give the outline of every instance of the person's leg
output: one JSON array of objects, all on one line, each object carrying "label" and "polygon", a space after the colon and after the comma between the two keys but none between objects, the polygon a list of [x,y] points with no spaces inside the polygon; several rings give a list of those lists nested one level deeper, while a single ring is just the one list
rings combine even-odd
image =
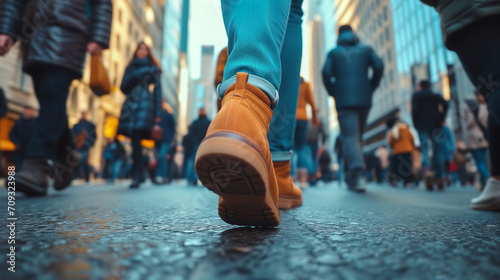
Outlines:
[{"label": "person's leg", "polygon": [[428,133],[422,131],[418,131],[418,134],[420,143],[421,159],[422,165],[422,169],[426,169],[430,167],[429,154],[429,141],[430,137]]},{"label": "person's leg", "polygon": [[135,188],[139,187],[141,175],[143,171],[143,162],[141,139],[142,141],[140,134],[133,134],[131,138],[132,138],[132,178],[133,182],[131,186],[129,187],[134,188]]},{"label": "person's leg", "polygon": [[281,65],[282,71],[280,88],[279,89],[280,101],[275,109],[268,134],[268,138],[279,190],[279,208],[286,209],[302,205],[302,193],[295,184],[291,176],[293,171],[295,171],[295,167],[292,163],[292,155],[291,151],[293,147],[295,130],[296,112],[299,91],[300,77],[300,69],[302,53],[302,31],[301,27],[302,19],[302,0],[292,0],[291,4],[290,13],[281,52]]},{"label": "person's leg", "polygon": [[487,100],[491,119],[488,124],[490,149],[491,166],[492,176],[500,180],[500,149],[496,143],[500,143],[499,134],[497,130],[500,126],[500,51],[500,17],[493,16],[476,22],[464,28],[451,37],[449,41],[450,49],[457,53],[470,79],[480,93],[484,95]]},{"label": "person's leg", "polygon": [[276,107],[279,98],[276,90],[280,88],[281,76],[281,62],[280,58],[291,7],[291,0],[277,0],[273,1],[263,0],[222,0],[221,5],[224,23],[228,39],[228,58],[224,72],[224,80],[218,90],[221,99],[229,87],[236,83],[236,73],[241,72],[249,74],[248,83],[256,86],[266,93],[272,103],[272,108]]},{"label": "person's leg", "polygon": [[339,124],[343,140],[343,144],[344,158],[346,163],[345,174],[345,180],[347,184],[352,186],[356,178],[354,177],[363,176],[360,174],[364,174],[365,167],[360,139],[360,125],[359,115],[357,110],[339,110],[338,113]]},{"label": "person's leg", "polygon": [[478,149],[472,151],[472,154],[474,158],[480,177],[481,189],[482,187],[483,189],[486,184],[487,180],[490,176],[487,166],[487,158],[488,150],[486,149]]},{"label": "person's leg", "polygon": [[302,31],[301,27],[302,21],[302,0],[292,0],[291,7],[280,57],[282,73],[281,76],[281,83],[278,91],[280,96],[280,100],[277,107],[274,109],[273,116],[268,134],[268,138],[273,161],[290,161],[294,144],[296,113],[298,99],[300,80],[300,72],[302,53]]},{"label": "person's leg", "polygon": [[168,143],[161,143],[158,152],[158,156],[157,160],[158,166],[157,165],[156,175],[157,177],[161,177],[162,182],[163,181],[167,175],[167,161],[166,154],[167,156],[169,146]]},{"label": "person's leg", "polygon": [[85,154],[85,160],[81,163],[83,163],[84,177],[86,183],[89,183],[90,177],[90,169],[91,169],[88,161],[89,157],[89,151],[86,151]]}]

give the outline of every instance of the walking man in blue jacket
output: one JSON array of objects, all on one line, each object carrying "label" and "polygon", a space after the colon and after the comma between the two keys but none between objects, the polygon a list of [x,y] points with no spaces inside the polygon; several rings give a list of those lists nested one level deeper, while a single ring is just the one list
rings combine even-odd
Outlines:
[{"label": "walking man in blue jacket", "polygon": [[[372,105],[372,96],[374,91],[378,87],[383,74],[384,64],[371,47],[360,43],[360,40],[349,25],[344,25],[339,28],[339,34],[337,42],[337,47],[330,51],[323,69],[323,82],[328,92],[335,100],[343,143],[342,148],[344,152],[345,168],[345,180],[350,191],[364,192],[366,188],[365,171],[362,148],[362,136],[366,123],[369,111]],[[370,67],[373,71],[372,77],[368,77]]]}]

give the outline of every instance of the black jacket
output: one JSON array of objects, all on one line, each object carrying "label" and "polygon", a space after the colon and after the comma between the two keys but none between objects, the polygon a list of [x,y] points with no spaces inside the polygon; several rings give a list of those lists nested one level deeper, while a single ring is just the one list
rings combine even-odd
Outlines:
[{"label": "black jacket", "polygon": [[211,121],[205,116],[200,116],[199,118],[192,123],[189,131],[189,135],[195,147],[200,145],[202,141],[205,137],[209,126],[210,126]]},{"label": "black jacket", "polygon": [[0,88],[0,118],[4,116],[7,112],[8,108],[7,107],[7,100],[6,100],[4,92],[2,88]]},{"label": "black jacket", "polygon": [[161,116],[161,121],[159,124],[162,129],[163,133],[163,136],[161,142],[167,143],[171,143],[173,140],[176,133],[176,124],[174,116],[167,111],[163,109]]},{"label": "black jacket", "polygon": [[[148,58],[142,59],[134,59],[126,69],[121,86],[121,90],[127,97],[122,107],[120,119],[119,120],[118,133],[130,137],[135,133],[140,133],[143,139],[151,139],[151,131],[154,124],[155,118],[161,116],[161,98],[162,92],[160,78],[160,70],[157,66],[152,64]],[[149,87],[152,83],[155,89],[151,93]]]},{"label": "black jacket", "polygon": [[60,66],[82,75],[83,68],[86,55],[87,43],[92,41],[99,43],[104,49],[108,48],[111,27],[112,13],[112,0],[106,0],[22,0],[0,0],[0,34],[10,35],[14,40],[19,40],[23,45],[24,53],[24,71],[31,74],[40,63]]},{"label": "black jacket", "polygon": [[436,94],[429,90],[423,90],[417,92],[413,94],[412,99],[412,114],[413,122],[415,129],[421,132],[431,133],[434,129],[442,127],[442,125],[445,119],[448,108],[448,102],[440,95]]},{"label": "black jacket", "polygon": [[[328,55],[322,72],[324,84],[328,92],[335,100],[337,110],[353,108],[368,108],[372,106],[372,94],[379,84],[383,74],[384,64],[371,47],[359,43],[358,37],[351,31],[344,31],[339,36],[337,43],[337,47],[330,51]],[[368,76],[369,67],[374,71],[371,80]]]}]

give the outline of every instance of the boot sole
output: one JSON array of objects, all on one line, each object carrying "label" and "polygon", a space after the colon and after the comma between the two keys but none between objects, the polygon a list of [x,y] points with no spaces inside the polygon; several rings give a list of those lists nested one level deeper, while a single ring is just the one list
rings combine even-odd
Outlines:
[{"label": "boot sole", "polygon": [[268,167],[264,157],[253,144],[241,136],[231,133],[217,133],[204,140],[198,149],[195,162],[195,169],[200,180],[206,188],[220,196],[218,211],[220,218],[230,224],[238,225],[271,227],[279,225],[280,215],[278,207],[272,196],[269,184]]},{"label": "boot sole", "polygon": [[279,208],[284,210],[293,208],[301,206],[303,202],[302,197],[280,195],[278,204]]},{"label": "boot sole", "polygon": [[47,184],[45,187],[41,187],[21,177],[16,179],[16,191],[19,191],[23,193],[27,196],[45,196],[47,192]]}]

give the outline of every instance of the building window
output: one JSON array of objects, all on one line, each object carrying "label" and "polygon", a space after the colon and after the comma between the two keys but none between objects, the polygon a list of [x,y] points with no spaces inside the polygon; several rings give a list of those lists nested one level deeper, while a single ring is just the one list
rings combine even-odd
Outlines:
[{"label": "building window", "polygon": [[129,30],[130,31],[128,31],[130,36],[132,36],[133,30],[133,26],[132,22],[129,22],[129,27],[128,25]]},{"label": "building window", "polygon": [[385,30],[386,41],[390,41],[390,32],[389,27],[386,27]]},{"label": "building window", "polygon": [[391,49],[388,49],[387,52],[387,58],[388,62],[391,62],[392,60],[392,54]]},{"label": "building window", "polygon": [[120,8],[118,11],[118,20],[121,24],[122,20],[122,11]]}]

